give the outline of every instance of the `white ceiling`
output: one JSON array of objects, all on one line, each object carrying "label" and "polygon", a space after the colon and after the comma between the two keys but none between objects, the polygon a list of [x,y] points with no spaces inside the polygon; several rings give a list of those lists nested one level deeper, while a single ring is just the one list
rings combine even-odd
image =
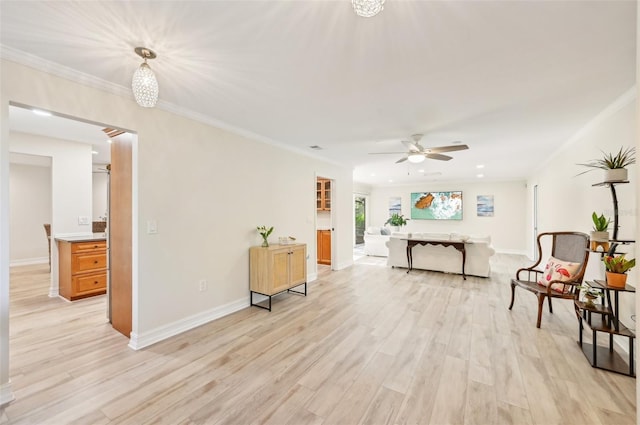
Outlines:
[{"label": "white ceiling", "polygon": [[40,135],[64,140],[90,144],[94,153],[93,158],[93,164],[106,164],[110,163],[110,142],[108,136],[102,130],[105,126],[91,124],[54,115],[50,116],[45,116],[34,113],[32,109],[14,106],[9,106],[9,127],[11,131]]},{"label": "white ceiling", "polygon": [[[146,45],[159,55],[150,64],[159,79],[161,107],[206,119],[260,138],[311,152],[310,145],[322,146],[315,154],[354,168],[354,180],[374,184],[433,180],[417,172],[438,173],[438,181],[476,180],[478,163],[485,166],[482,172],[489,180],[524,178],[590,120],[635,84],[636,1],[516,1],[415,1],[387,0],[383,11],[372,19],[355,16],[349,0],[237,1],[140,1],[132,2],[6,1],[0,2],[0,38],[3,56],[15,59],[26,53],[129,89],[131,76],[140,61],[132,48]],[[458,140],[470,146],[469,151],[453,152],[450,162],[428,160],[419,166],[395,163],[402,155],[366,155],[370,152],[403,151],[401,142],[414,133],[425,133],[424,146],[442,146]]]}]

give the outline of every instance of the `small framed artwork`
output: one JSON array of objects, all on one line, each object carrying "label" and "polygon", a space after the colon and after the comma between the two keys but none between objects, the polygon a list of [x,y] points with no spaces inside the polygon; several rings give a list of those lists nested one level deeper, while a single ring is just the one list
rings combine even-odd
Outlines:
[{"label": "small framed artwork", "polygon": [[494,217],[494,195],[477,195],[477,216],[482,217]]},{"label": "small framed artwork", "polygon": [[391,216],[395,213],[400,214],[402,213],[401,204],[401,197],[390,197],[389,200],[389,216]]}]

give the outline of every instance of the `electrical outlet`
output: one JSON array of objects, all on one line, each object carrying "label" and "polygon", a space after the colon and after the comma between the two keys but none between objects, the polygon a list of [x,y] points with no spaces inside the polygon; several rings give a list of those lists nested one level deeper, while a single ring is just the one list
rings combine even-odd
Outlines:
[{"label": "electrical outlet", "polygon": [[203,279],[199,281],[199,291],[202,292],[207,290],[207,280]]}]

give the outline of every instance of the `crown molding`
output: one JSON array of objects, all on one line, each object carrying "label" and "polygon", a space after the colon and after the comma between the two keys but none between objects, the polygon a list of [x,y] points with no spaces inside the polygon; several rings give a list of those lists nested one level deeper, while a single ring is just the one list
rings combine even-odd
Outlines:
[{"label": "crown molding", "polygon": [[[22,65],[78,83],[105,91],[134,101],[131,89],[76,70],[25,52],[0,44],[0,59],[8,60]],[[345,164],[322,157],[313,152],[309,152],[300,148],[285,144],[264,136],[183,107],[160,99],[155,108],[214,127],[219,128],[240,136],[267,144],[289,151],[338,166],[345,167]]]},{"label": "crown molding", "polygon": [[133,99],[131,90],[122,86],[76,70],[22,51],[0,44],[0,58],[15,62],[35,69],[50,74],[75,82],[115,94],[121,96]]}]

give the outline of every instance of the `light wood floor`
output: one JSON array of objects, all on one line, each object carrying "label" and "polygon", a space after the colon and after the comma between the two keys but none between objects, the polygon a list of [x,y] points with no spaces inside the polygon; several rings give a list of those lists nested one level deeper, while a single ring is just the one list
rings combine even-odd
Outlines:
[{"label": "light wood floor", "polygon": [[69,303],[47,297],[48,266],[24,266],[11,270],[11,379],[16,398],[0,415],[0,423],[31,424],[200,424],[388,424],[636,424],[635,379],[591,368],[577,345],[577,321],[569,302],[556,301],[553,315],[545,312],[541,329],[535,329],[535,296],[523,291],[518,293],[513,311],[507,309],[510,292],[508,280],[523,259],[515,256],[495,255],[492,262],[492,278],[486,279],[417,271],[407,275],[404,270],[387,268],[383,259],[363,257],[352,267],[334,273],[323,269],[318,280],[310,284],[307,298],[286,293],[274,299],[274,312],[249,308],[137,352],[128,349],[127,340],[106,324],[104,297]]}]

